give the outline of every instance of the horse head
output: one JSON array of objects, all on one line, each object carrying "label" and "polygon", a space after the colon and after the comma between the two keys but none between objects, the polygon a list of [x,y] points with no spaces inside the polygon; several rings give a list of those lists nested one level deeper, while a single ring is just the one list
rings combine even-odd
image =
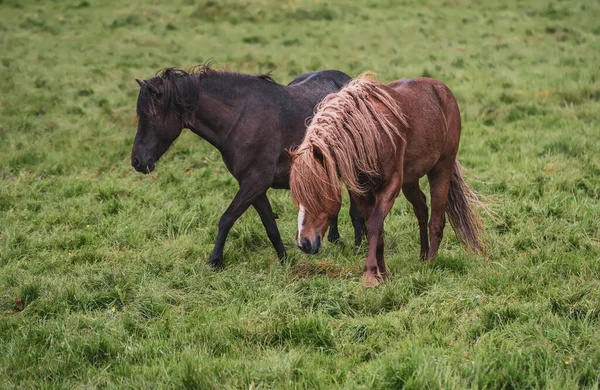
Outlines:
[{"label": "horse head", "polygon": [[138,172],[149,173],[154,169],[155,164],[180,134],[184,127],[189,127],[193,121],[195,111],[198,105],[198,76],[176,68],[166,68],[160,75],[144,81],[136,79],[140,87],[137,103],[138,128],[131,154],[131,164]]},{"label": "horse head", "polygon": [[292,165],[290,173],[290,186],[292,198],[299,208],[298,221],[298,229],[296,237],[296,243],[299,249],[308,254],[316,254],[319,250],[332,218],[338,215],[341,207],[341,189],[337,176],[331,177],[331,173],[327,170],[323,155],[318,149],[314,148],[310,151],[288,152],[292,160]]}]

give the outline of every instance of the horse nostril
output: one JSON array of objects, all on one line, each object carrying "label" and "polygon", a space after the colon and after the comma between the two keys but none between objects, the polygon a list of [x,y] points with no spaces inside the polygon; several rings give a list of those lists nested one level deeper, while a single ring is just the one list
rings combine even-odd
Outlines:
[{"label": "horse nostril", "polygon": [[315,245],[313,254],[315,254],[319,252],[321,245],[321,237],[318,233],[316,239],[316,243]]},{"label": "horse nostril", "polygon": [[133,158],[132,162],[132,166],[135,168],[139,168],[141,164],[140,160],[137,158]]},{"label": "horse nostril", "polygon": [[306,252],[310,251],[312,249],[312,245],[309,239],[307,238],[305,238],[302,246],[302,250]]}]

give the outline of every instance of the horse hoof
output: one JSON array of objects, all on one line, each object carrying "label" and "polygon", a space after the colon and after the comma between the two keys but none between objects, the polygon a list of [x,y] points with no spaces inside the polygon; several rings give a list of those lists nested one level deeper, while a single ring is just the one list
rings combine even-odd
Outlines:
[{"label": "horse hoof", "polygon": [[362,284],[364,288],[371,288],[376,287],[380,284],[380,280],[374,275],[369,273],[365,273],[362,278]]},{"label": "horse hoof", "polygon": [[289,259],[288,255],[286,251],[282,252],[284,253],[278,255],[280,263],[283,264],[285,264],[288,260]]},{"label": "horse hoof", "polygon": [[434,256],[430,256],[426,255],[427,256],[423,256],[419,259],[424,263],[433,263],[435,259],[435,254]]},{"label": "horse hoof", "polygon": [[213,270],[217,270],[221,269],[223,264],[223,260],[221,259],[216,258],[212,258],[209,260],[209,264]]}]

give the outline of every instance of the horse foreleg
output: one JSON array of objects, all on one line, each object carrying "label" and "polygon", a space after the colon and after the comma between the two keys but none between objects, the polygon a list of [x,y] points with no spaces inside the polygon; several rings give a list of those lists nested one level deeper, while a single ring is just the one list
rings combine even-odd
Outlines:
[{"label": "horse foreleg", "polygon": [[363,281],[363,286],[368,287],[375,286],[379,284],[381,280],[386,278],[387,272],[384,257],[384,223],[385,219],[392,207],[400,189],[401,177],[400,181],[390,182],[384,190],[375,195],[365,199],[359,205],[366,219],[368,250],[368,254],[364,270]]},{"label": "horse foreleg", "polygon": [[408,201],[412,204],[414,212],[418,221],[420,237],[420,257],[422,260],[426,258],[427,253],[429,249],[428,226],[427,227],[428,219],[428,207],[427,207],[425,194],[421,190],[418,182],[403,185],[402,190]]},{"label": "horse foreleg", "polygon": [[240,188],[229,206],[222,216],[219,222],[216,242],[210,257],[209,264],[216,268],[221,266],[223,261],[223,252],[226,239],[229,232],[235,222],[248,208],[252,204],[262,195],[266,193],[268,186],[262,186],[255,178],[246,177],[240,184]]},{"label": "horse foreleg", "polygon": [[338,217],[336,216],[330,220],[330,226],[328,236],[328,241],[332,242],[336,242],[338,241],[340,237],[338,227]]},{"label": "horse foreleg", "polygon": [[446,220],[445,216],[451,179],[452,177],[454,166],[453,162],[450,164],[439,162],[428,174],[428,178],[430,186],[431,204],[431,217],[429,222],[430,244],[426,257],[427,260],[433,260],[437,253],[442,239]]},{"label": "horse foreleg", "polygon": [[384,229],[384,221],[390,208],[386,209],[383,205],[376,203],[366,221],[367,231],[368,253],[366,263],[364,268],[363,283],[364,287],[369,287],[378,285],[382,279],[386,278],[386,271],[385,262],[383,258],[384,250],[384,242],[383,237]]},{"label": "horse foreleg", "polygon": [[281,262],[283,262],[287,255],[286,251],[281,239],[280,233],[277,226],[271,206],[266,193],[264,193],[257,198],[253,205],[258,213],[265,228],[268,236]]},{"label": "horse foreleg", "polygon": [[[351,220],[354,230],[354,234],[355,246],[360,246],[362,238],[365,233],[365,219],[362,214],[359,208],[354,200],[351,195],[350,200],[350,209],[349,211]],[[333,242],[338,241],[340,237],[339,233],[338,224],[338,216],[332,218],[330,222],[330,226],[328,236],[328,241]]]},{"label": "horse foreleg", "polygon": [[361,245],[362,238],[365,233],[365,219],[362,214],[359,207],[354,200],[352,196],[350,196],[350,210],[349,210],[352,223],[354,230],[355,246],[357,247]]},{"label": "horse foreleg", "polygon": [[379,285],[379,279],[377,261],[377,241],[379,238],[375,236],[377,229],[369,228],[369,222],[373,213],[376,203],[375,197],[371,194],[364,196],[353,195],[351,192],[351,197],[354,201],[356,205],[360,210],[366,221],[368,251],[362,282],[363,286],[368,287],[373,287]]}]

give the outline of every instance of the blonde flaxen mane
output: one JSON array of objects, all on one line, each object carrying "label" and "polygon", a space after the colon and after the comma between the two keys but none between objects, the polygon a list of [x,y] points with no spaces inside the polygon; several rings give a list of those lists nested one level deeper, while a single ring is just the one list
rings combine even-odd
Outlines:
[{"label": "blonde flaxen mane", "polygon": [[[303,141],[296,151],[290,174],[290,185],[293,198],[312,212],[323,208],[318,206],[324,198],[330,200],[339,200],[341,196],[340,178],[350,191],[359,194],[364,194],[369,190],[359,179],[365,176],[371,178],[380,176],[382,162],[379,155],[381,148],[391,145],[395,148],[400,139],[404,139],[402,132],[394,123],[393,117],[408,128],[407,121],[397,101],[387,92],[382,84],[372,80],[371,74],[363,74],[349,83],[337,93],[328,95],[318,106]],[[385,106],[383,111],[379,104]]]}]

